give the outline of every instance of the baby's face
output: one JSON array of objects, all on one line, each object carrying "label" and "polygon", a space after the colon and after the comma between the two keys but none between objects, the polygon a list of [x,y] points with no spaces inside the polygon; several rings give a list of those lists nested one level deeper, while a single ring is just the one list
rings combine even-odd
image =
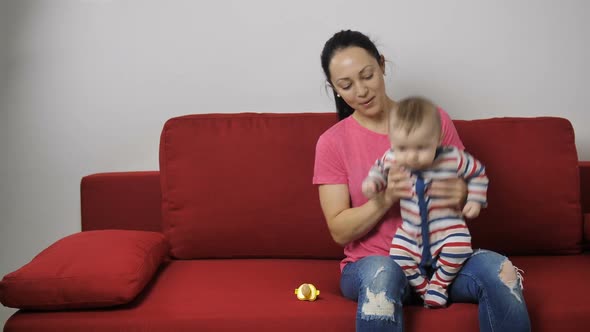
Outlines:
[{"label": "baby's face", "polygon": [[393,129],[389,136],[391,144],[395,154],[396,163],[401,166],[409,168],[413,170],[422,170],[426,169],[432,165],[435,157],[436,150],[440,143],[440,130],[433,124],[426,121],[409,133],[404,129],[401,128]]}]

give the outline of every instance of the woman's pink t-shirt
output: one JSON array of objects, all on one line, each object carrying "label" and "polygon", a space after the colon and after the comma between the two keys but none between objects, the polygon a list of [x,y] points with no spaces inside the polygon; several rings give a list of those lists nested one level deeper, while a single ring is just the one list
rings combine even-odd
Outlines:
[{"label": "woman's pink t-shirt", "polygon": [[[382,156],[391,146],[387,135],[374,132],[362,127],[353,117],[350,116],[334,125],[319,137],[316,148],[313,184],[348,184],[352,207],[359,207],[368,201],[361,192],[361,185],[369,170],[376,160]],[[347,244],[344,248],[345,257],[340,264],[341,270],[348,262],[353,262],[370,255],[388,255],[393,236],[397,228],[401,223],[399,205],[395,204],[375,227],[363,237]],[[448,114],[443,110],[439,108],[443,133],[443,145],[451,145],[463,149],[464,147]]]}]

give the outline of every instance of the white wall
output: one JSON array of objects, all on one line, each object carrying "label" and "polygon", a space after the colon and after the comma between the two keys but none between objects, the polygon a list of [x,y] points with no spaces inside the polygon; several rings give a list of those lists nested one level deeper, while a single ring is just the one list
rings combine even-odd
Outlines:
[{"label": "white wall", "polygon": [[[370,34],[389,60],[388,90],[395,98],[410,94],[425,94],[439,103],[455,118],[552,115],[568,118],[575,127],[580,159],[590,160],[590,132],[584,128],[590,121],[587,96],[590,85],[590,47],[588,42],[590,2],[582,0],[499,0],[395,1],[323,0],[293,1],[251,0],[247,1],[45,0],[0,0],[0,277],[21,266],[56,239],[79,230],[79,184],[81,176],[95,172],[158,169],[158,143],[161,126],[169,117],[191,113],[220,112],[333,112],[331,97],[326,93],[318,56],[326,39],[341,28],[354,28]],[[0,325],[5,320],[10,310],[0,311]]]}]

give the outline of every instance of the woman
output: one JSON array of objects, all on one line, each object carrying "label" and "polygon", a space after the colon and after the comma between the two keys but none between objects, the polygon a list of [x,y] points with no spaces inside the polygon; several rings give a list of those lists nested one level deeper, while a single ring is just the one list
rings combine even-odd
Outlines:
[{"label": "woman", "polygon": [[[386,95],[384,82],[385,60],[371,40],[359,31],[340,31],[327,41],[321,55],[322,66],[328,82],[333,90],[339,121],[318,139],[313,182],[318,185],[321,205],[330,233],[335,241],[344,246],[345,259],[341,263],[341,289],[344,296],[357,301],[356,331],[403,331],[403,303],[412,299],[410,287],[402,270],[388,255],[393,234],[401,221],[398,203],[400,198],[411,197],[409,175],[405,170],[391,167],[386,190],[368,201],[362,194],[361,183],[372,164],[390,145],[387,133],[388,112],[395,112],[396,102]],[[466,262],[449,289],[449,302],[478,302],[480,331],[530,331],[530,323],[522,292],[522,281],[518,271],[507,258],[491,251],[480,250],[475,252]],[[427,194],[446,198],[443,202],[450,207],[459,207],[464,201],[467,190],[463,180],[434,181]],[[447,113],[440,110],[445,145],[464,147]]]}]

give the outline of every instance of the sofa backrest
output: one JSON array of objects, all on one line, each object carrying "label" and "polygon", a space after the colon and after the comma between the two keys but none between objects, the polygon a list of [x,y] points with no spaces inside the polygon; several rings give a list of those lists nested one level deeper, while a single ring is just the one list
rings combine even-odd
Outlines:
[{"label": "sofa backrest", "polygon": [[[178,259],[246,257],[292,258],[342,258],[342,248],[334,244],[328,232],[319,203],[317,188],[311,184],[316,140],[322,132],[337,121],[334,113],[267,114],[241,113],[190,115],[167,120],[161,135],[160,156],[163,231],[170,242],[172,256]],[[469,222],[475,247],[482,247],[508,254],[579,253],[582,235],[577,157],[572,126],[566,119],[547,118],[504,118],[454,122],[467,149],[485,164],[490,179],[489,206],[477,219]]]},{"label": "sofa backrest", "polygon": [[507,254],[532,254],[541,253],[556,254],[577,253],[581,251],[582,235],[582,221],[580,199],[578,161],[573,128],[568,120],[554,117],[538,117],[536,118],[500,118],[454,122],[466,149],[484,163],[490,182],[488,193],[488,206],[477,219],[468,222],[475,247],[488,248]]},{"label": "sofa backrest", "polygon": [[214,114],[182,116],[168,120],[162,131],[160,147],[160,165],[163,207],[163,230],[170,242],[172,256],[181,259],[216,257],[290,257],[337,258],[343,256],[342,249],[333,242],[328,232],[319,203],[317,189],[312,184],[315,144],[318,136],[336,121],[336,114],[243,114]]}]

